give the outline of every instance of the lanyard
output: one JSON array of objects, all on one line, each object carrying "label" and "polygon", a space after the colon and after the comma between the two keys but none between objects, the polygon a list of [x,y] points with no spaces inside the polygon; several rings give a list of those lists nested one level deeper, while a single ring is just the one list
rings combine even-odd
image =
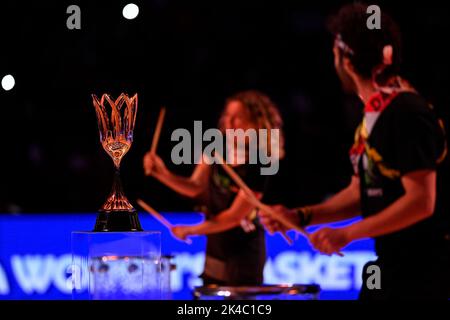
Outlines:
[{"label": "lanyard", "polygon": [[[364,108],[364,114],[363,121],[357,129],[355,135],[355,140],[354,144],[350,150],[350,158],[352,162],[355,174],[358,175],[358,164],[364,152],[372,156],[376,163],[382,163],[382,158],[375,150],[370,148],[368,144],[368,139],[375,125],[383,111],[389,106],[399,93],[397,90],[394,90],[388,94],[381,92],[376,93],[370,97]],[[388,176],[396,176],[397,172],[389,172]]]}]

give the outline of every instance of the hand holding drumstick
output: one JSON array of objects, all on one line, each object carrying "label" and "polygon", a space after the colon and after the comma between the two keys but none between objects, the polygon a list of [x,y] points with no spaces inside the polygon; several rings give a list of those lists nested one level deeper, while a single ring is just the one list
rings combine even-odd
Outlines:
[{"label": "hand holding drumstick", "polygon": [[[279,226],[276,230],[282,232],[283,237],[288,241],[293,242],[287,236],[285,232],[288,230],[294,230],[305,236],[311,244],[313,240],[308,233],[296,223],[294,217],[285,216],[274,209],[277,207],[271,207],[262,203],[261,201],[256,198],[251,190],[240,177],[231,167],[226,164],[224,159],[220,155],[216,154],[215,156],[224,169],[227,173],[233,180],[247,195],[250,202],[263,213],[263,217],[267,220],[269,220],[277,223]],[[343,254],[339,252],[336,253],[340,256],[343,256]]]},{"label": "hand holding drumstick", "polygon": [[[220,155],[216,154],[215,156],[216,158],[230,177],[236,184],[240,189],[244,191],[248,198],[249,202],[257,208],[261,210],[267,211],[271,212],[271,208],[261,203],[256,197],[252,191],[245,183],[241,178],[231,167],[226,164],[224,159]],[[293,242],[286,233],[287,232],[282,231],[281,233],[283,237],[290,246]]]},{"label": "hand holding drumstick", "polygon": [[174,226],[158,212],[149,205],[142,200],[138,198],[137,202],[139,206],[140,206],[151,215],[158,221],[168,229],[169,229],[174,236],[179,239],[187,243],[188,244],[192,244],[191,240],[183,236],[180,236],[180,234],[178,231],[177,226]]},{"label": "hand holding drumstick", "polygon": [[[343,255],[334,245],[342,243],[336,247],[341,248],[345,247],[348,243],[343,243],[344,238],[339,236],[339,229],[323,228],[309,235],[308,239],[314,248],[324,254],[329,255],[336,254],[342,257]],[[281,223],[275,218],[266,212],[261,210],[259,214],[261,222],[268,231],[271,234],[278,231],[282,232],[291,229],[284,224]],[[276,212],[278,216],[282,216],[286,220],[295,225],[299,225],[300,222],[297,210],[288,208],[282,205],[277,205],[270,208]],[[324,241],[324,235],[334,240],[332,242]]]}]

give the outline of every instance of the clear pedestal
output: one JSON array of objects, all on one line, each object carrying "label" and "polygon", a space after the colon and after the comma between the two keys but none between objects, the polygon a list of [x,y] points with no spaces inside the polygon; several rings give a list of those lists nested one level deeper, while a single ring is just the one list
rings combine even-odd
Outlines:
[{"label": "clear pedestal", "polygon": [[161,283],[161,237],[160,232],[72,232],[72,284],[73,300],[162,300]]}]

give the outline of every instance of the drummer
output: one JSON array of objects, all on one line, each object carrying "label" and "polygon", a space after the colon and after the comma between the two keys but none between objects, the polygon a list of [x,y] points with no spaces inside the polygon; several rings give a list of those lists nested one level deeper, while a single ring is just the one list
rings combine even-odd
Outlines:
[{"label": "drummer", "polygon": [[[215,284],[232,286],[249,285],[253,286],[263,284],[263,271],[266,259],[265,240],[265,233],[257,218],[255,207],[248,202],[244,193],[233,182],[219,164],[208,165],[203,161],[195,167],[193,174],[189,177],[179,176],[168,170],[163,161],[160,157],[149,152],[144,157],[143,163],[145,171],[158,180],[181,195],[198,200],[203,205],[207,220],[197,225],[173,227],[171,231],[175,237],[184,240],[190,236],[207,235],[206,256],[204,270],[201,276],[205,285]],[[281,131],[282,120],[277,108],[270,98],[258,91],[244,91],[236,94],[227,99],[218,126],[223,134],[228,129],[241,129],[245,131],[249,129],[280,129],[279,158],[283,157],[283,139]],[[248,163],[240,164],[235,157],[230,164],[258,198],[262,198],[267,186],[267,177],[260,174],[260,166]],[[234,154],[239,154],[236,148]]]},{"label": "drummer", "polygon": [[[354,174],[348,187],[323,203],[291,210],[281,206],[276,208],[285,218],[302,227],[342,221],[361,216],[362,220],[348,226],[339,228],[324,227],[310,236],[312,245],[319,251],[328,255],[339,252],[352,242],[367,238],[374,238],[378,259],[365,265],[362,277],[367,277],[369,267],[376,266],[380,270],[381,286],[375,290],[366,285],[365,280],[359,298],[363,300],[411,299],[447,299],[450,285],[450,247],[449,212],[444,199],[442,173],[443,165],[448,165],[445,136],[433,109],[398,73],[400,54],[400,35],[398,25],[383,12],[382,17],[383,29],[375,31],[366,29],[367,5],[359,4],[349,4],[341,9],[331,22],[331,29],[335,35],[334,52],[336,70],[345,90],[360,97],[365,104],[363,121],[355,135],[355,142],[350,152],[350,158],[354,167]],[[285,229],[262,211],[263,223],[272,231]]]}]

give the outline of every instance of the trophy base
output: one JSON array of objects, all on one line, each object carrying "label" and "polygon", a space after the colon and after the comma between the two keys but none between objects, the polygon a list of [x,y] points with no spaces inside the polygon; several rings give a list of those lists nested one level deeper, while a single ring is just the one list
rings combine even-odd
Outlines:
[{"label": "trophy base", "polygon": [[111,212],[99,211],[93,232],[134,232],[143,231],[139,219],[138,215],[136,211],[113,211]]}]

